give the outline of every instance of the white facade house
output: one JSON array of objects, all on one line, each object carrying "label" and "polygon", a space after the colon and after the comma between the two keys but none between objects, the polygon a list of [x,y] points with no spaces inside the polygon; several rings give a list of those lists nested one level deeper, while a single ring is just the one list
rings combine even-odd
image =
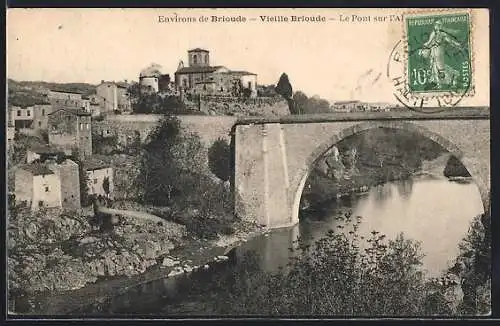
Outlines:
[{"label": "white facade house", "polygon": [[[101,196],[106,197],[112,197],[114,187],[113,168],[109,166],[105,165],[95,164],[91,163],[87,163],[85,167],[87,175],[87,179],[88,191],[89,195]],[[104,188],[106,178],[109,183],[109,193],[107,193],[105,187]]]}]

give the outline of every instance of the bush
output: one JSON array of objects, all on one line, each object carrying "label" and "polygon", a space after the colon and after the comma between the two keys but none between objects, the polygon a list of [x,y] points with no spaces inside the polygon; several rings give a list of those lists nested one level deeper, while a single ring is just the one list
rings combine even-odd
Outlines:
[{"label": "bush", "polygon": [[444,172],[443,172],[446,177],[470,177],[469,173],[465,167],[460,161],[459,159],[454,156],[450,156],[445,167]]},{"label": "bush", "polygon": [[220,179],[224,181],[228,181],[230,177],[231,171],[230,163],[231,157],[231,152],[229,144],[223,139],[219,138],[219,139],[215,141],[209,149],[208,154],[208,159],[209,167],[212,173]]}]

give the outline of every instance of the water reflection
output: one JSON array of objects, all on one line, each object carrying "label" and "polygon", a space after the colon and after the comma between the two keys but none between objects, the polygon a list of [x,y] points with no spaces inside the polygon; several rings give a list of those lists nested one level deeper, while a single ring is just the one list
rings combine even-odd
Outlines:
[{"label": "water reflection", "polygon": [[115,299],[108,309],[115,313],[128,313],[197,314],[210,313],[213,306],[217,304],[217,295],[223,291],[228,291],[241,281],[241,273],[274,272],[287,263],[294,253],[288,249],[296,245],[298,237],[310,244],[323,237],[329,229],[347,234],[354,230],[362,237],[367,239],[374,229],[391,239],[403,232],[405,237],[420,241],[425,255],[423,263],[430,277],[436,276],[452,262],[458,253],[458,243],[466,233],[470,222],[474,216],[483,213],[483,207],[477,187],[473,184],[452,183],[445,179],[431,180],[416,179],[390,183],[372,188],[367,194],[360,196],[351,196],[334,202],[324,209],[329,213],[314,219],[302,219],[299,224],[291,228],[276,230],[267,235],[263,235],[247,242],[232,251],[227,262],[212,265],[209,270],[199,270],[189,276],[181,275],[175,278],[163,279],[142,285]]},{"label": "water reflection", "polygon": [[407,200],[410,198],[413,188],[413,180],[414,179],[410,178],[408,179],[399,181],[396,185],[397,190],[399,195],[401,199]]}]

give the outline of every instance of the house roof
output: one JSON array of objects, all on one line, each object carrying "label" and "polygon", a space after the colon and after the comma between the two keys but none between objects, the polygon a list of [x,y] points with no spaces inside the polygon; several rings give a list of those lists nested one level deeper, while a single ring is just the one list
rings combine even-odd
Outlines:
[{"label": "house roof", "polygon": [[29,164],[21,165],[20,168],[24,170],[29,172],[35,176],[40,175],[47,175],[54,174],[54,172],[48,168],[48,166],[44,164],[38,163],[33,163]]},{"label": "house roof", "polygon": [[90,116],[91,114],[90,112],[86,112],[86,111],[80,108],[68,107],[56,107],[52,112],[47,115],[51,115],[55,113],[61,111],[65,111],[74,114],[78,116]]},{"label": "house roof", "polygon": [[82,92],[70,91],[66,90],[54,89],[50,89],[51,92],[63,93],[74,94],[81,95],[84,93]]},{"label": "house roof", "polygon": [[34,144],[27,149],[30,151],[39,154],[57,154],[61,152],[61,151],[55,148],[48,145]]},{"label": "house roof", "polygon": [[209,52],[208,50],[200,48],[195,48],[187,51],[189,52],[187,53],[192,52]]},{"label": "house roof", "polygon": [[177,70],[175,74],[180,74],[199,73],[205,73],[214,72],[222,68],[227,68],[223,66],[191,66],[189,67],[184,67]]},{"label": "house roof", "polygon": [[[106,81],[102,81],[97,87],[101,86],[102,85],[110,84],[115,85],[120,88],[127,88],[130,86],[125,82],[118,82]],[[95,94],[89,94],[92,95],[97,95]]]}]

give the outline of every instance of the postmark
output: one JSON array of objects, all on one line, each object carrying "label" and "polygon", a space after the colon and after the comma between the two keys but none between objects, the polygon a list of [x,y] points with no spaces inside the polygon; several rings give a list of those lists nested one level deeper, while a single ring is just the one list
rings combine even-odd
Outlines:
[{"label": "postmark", "polygon": [[407,76],[409,89],[414,94],[441,94],[446,93],[461,94],[471,89],[472,73],[471,46],[470,37],[471,31],[470,16],[468,12],[461,13],[441,14],[430,15],[426,14],[408,15],[404,17],[406,43],[407,49]]},{"label": "postmark", "polygon": [[403,21],[404,27],[404,34],[401,40],[397,42],[390,53],[387,68],[387,75],[394,88],[393,94],[397,101],[412,110],[429,113],[441,111],[458,105],[465,96],[470,96],[474,94],[473,53],[471,35],[471,15],[469,11],[448,12],[426,11],[404,15]]}]

